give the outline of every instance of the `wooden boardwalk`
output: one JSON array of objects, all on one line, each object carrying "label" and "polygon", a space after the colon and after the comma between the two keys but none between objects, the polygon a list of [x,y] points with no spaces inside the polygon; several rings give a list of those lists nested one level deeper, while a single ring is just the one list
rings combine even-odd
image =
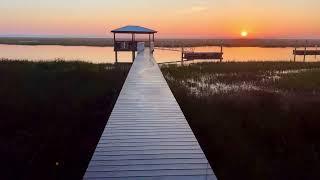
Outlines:
[{"label": "wooden boardwalk", "polygon": [[85,175],[83,179],[135,179],[139,180],[143,179],[170,180],[180,179],[183,180],[215,180],[216,178],[205,156],[164,78],[157,64],[154,60],[148,49],[143,52],[139,53],[131,69],[102,136],[99,142]]}]

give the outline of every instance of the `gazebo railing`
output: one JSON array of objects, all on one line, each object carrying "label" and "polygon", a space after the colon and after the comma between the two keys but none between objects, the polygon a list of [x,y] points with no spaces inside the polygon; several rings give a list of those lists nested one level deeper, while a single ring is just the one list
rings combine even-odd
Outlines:
[{"label": "gazebo railing", "polygon": [[135,41],[134,42],[130,41],[116,41],[115,43],[114,50],[117,51],[137,51],[137,43],[139,42]]}]

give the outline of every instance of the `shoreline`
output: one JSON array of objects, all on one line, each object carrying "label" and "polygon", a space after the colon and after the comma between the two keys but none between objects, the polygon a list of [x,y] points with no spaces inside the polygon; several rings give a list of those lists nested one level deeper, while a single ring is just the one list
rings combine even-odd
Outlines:
[{"label": "shoreline", "polygon": [[[155,43],[155,47],[169,47],[173,48],[186,47],[214,46],[235,47],[250,47],[273,48],[292,48],[296,47],[298,48],[305,47],[306,43],[306,40],[298,39],[297,40],[293,39],[158,39]],[[0,45],[18,45],[39,46],[46,45],[51,46],[55,45],[60,46],[74,46],[97,47],[113,47],[113,39],[109,38],[42,38],[20,37],[0,37]],[[308,42],[307,47],[320,47],[320,39],[309,39]],[[144,39],[140,40],[144,42]]]}]

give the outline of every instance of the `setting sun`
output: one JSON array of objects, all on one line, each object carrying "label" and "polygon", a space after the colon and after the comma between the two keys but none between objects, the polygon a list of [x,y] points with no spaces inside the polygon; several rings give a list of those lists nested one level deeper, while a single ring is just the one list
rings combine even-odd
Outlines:
[{"label": "setting sun", "polygon": [[246,31],[242,31],[241,34],[242,37],[247,37],[248,36],[248,32]]}]

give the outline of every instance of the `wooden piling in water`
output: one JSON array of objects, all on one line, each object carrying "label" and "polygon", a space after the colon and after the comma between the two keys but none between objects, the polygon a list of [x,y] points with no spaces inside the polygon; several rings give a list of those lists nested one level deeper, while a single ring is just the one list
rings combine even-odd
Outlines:
[{"label": "wooden piling in water", "polygon": [[308,41],[307,40],[305,45],[304,56],[303,61],[304,63],[306,59],[307,45]]},{"label": "wooden piling in water", "polygon": [[184,47],[182,47],[181,52],[181,61],[183,64],[184,58]]},{"label": "wooden piling in water", "polygon": [[[118,63],[118,50],[117,52],[116,48],[114,48],[115,52],[115,63]],[[116,44],[116,33],[113,33],[114,36],[113,43]]]},{"label": "wooden piling in water", "polygon": [[[223,45],[221,41],[220,51],[221,55],[223,52]],[[222,54],[220,58],[220,64],[222,62],[223,58]]]},{"label": "wooden piling in water", "polygon": [[[316,52],[318,49],[317,48],[318,46],[316,44],[315,48]],[[315,54],[315,60],[317,60],[317,54]]]},{"label": "wooden piling in water", "polygon": [[[294,52],[294,62],[296,62],[296,54]],[[297,50],[296,46],[295,48],[295,52]]]},{"label": "wooden piling in water", "polygon": [[115,51],[115,63],[118,63],[118,53],[119,52]]}]

